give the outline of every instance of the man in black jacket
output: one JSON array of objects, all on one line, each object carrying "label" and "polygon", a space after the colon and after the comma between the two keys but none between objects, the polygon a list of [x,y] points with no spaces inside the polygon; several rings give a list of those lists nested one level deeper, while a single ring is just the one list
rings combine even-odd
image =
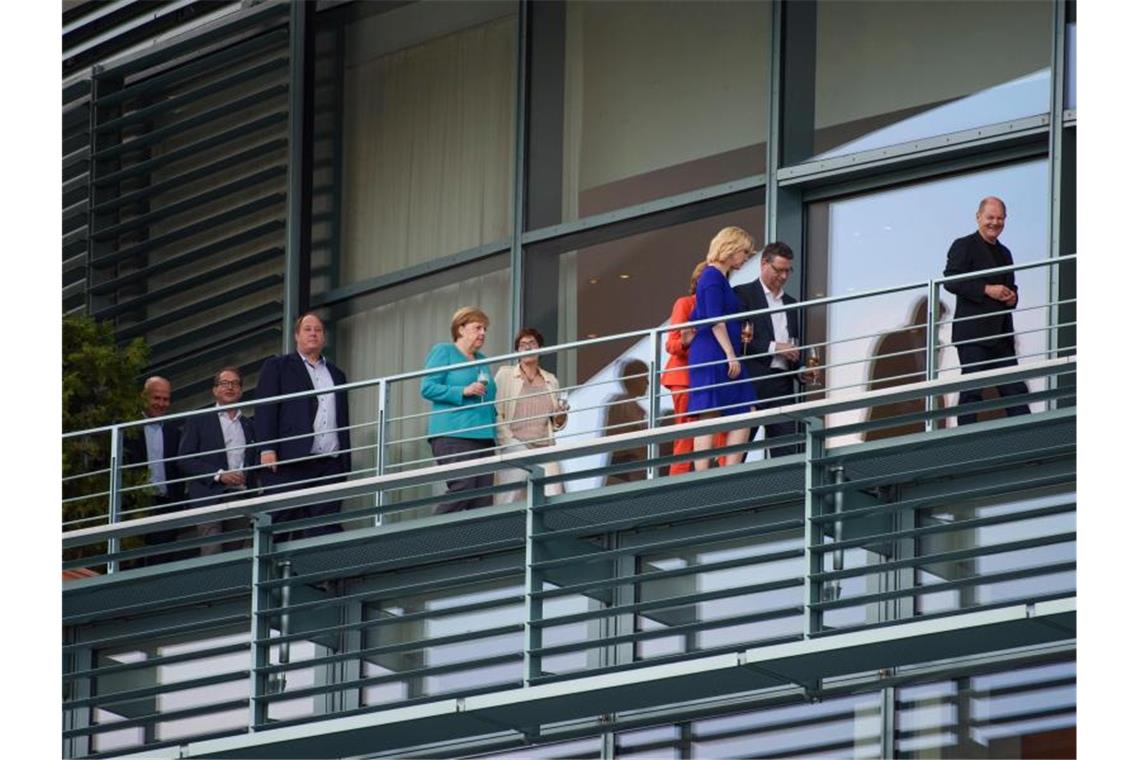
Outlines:
[{"label": "man in black jacket", "polygon": [[[794,404],[796,371],[802,366],[798,347],[801,336],[799,310],[789,309],[783,311],[760,315],[741,321],[746,330],[751,324],[752,338],[743,345],[743,362],[754,383],[759,401],[758,408],[762,409]],[[795,299],[784,292],[784,287],[793,269],[793,251],[785,242],[775,241],[766,245],[760,252],[761,266],[758,280],[734,287],[744,312],[797,303]],[[796,433],[796,423],[790,419],[765,425],[765,440]],[[797,444],[769,448],[771,457],[795,453],[801,449]]]},{"label": "man in black jacket", "polygon": [[[322,354],[326,339],[323,323],[315,313],[305,313],[294,324],[295,351],[268,359],[260,370],[256,394],[258,400],[317,389],[328,392],[258,405],[253,419],[260,450],[261,483],[269,494],[343,481],[350,468],[347,391],[331,389],[347,382],[345,374]],[[276,511],[273,522],[284,522],[319,515],[334,514],[340,511],[339,500]],[[291,538],[311,537],[341,531],[341,525],[334,523],[292,532]]]},{"label": "man in black jacket", "polygon": [[[253,423],[236,408],[190,417],[186,422],[179,446],[182,472],[196,477],[187,483],[192,508],[224,502],[242,496],[255,484],[256,470],[252,469],[256,464]],[[212,392],[217,407],[237,403],[242,397],[242,376],[237,368],[227,367],[215,374]],[[196,526],[197,537],[218,536],[223,531],[244,528],[244,521],[239,518],[225,521],[202,523]],[[205,545],[201,549],[201,555],[216,554],[223,549],[222,543]],[[240,542],[226,542],[225,549],[240,548]]]},{"label": "man in black jacket", "polygon": [[[952,335],[963,374],[1017,365],[1012,312],[1018,302],[1018,291],[1013,271],[1007,271],[976,278],[956,280],[946,283],[946,289],[957,296]],[[976,215],[978,231],[954,241],[949,250],[944,275],[950,276],[1012,265],[1011,252],[997,240],[1004,228],[1006,213],[1005,203],[999,198],[990,195],[980,202]],[[1028,393],[1023,381],[997,385],[997,392],[1003,397]],[[960,392],[959,405],[982,400],[982,389]],[[1007,416],[1029,414],[1028,406],[1022,404],[1005,408]],[[958,425],[970,424],[977,421],[977,413],[971,412],[958,415]]]}]

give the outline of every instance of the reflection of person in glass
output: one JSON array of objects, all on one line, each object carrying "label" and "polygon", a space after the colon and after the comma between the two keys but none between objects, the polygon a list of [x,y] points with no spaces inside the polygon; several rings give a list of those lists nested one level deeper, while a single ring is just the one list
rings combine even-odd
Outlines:
[{"label": "reflection of person in glass", "polygon": [[[421,396],[431,402],[432,410],[428,423],[428,441],[437,463],[441,465],[465,461],[488,455],[494,447],[495,431],[495,386],[485,365],[477,362],[486,358],[479,350],[484,345],[489,319],[484,312],[474,307],[463,307],[456,312],[451,321],[452,342],[442,342],[433,346],[425,360],[425,369],[440,368],[455,364],[468,363],[464,366],[427,374],[421,379]],[[492,486],[493,474],[488,474],[447,481],[447,494]],[[493,497],[487,495],[440,504],[436,513],[460,511],[490,505]]]},{"label": "reflection of person in glass", "polygon": [[[725,319],[715,323],[699,327],[690,345],[689,355],[690,387],[689,412],[694,418],[703,419],[751,411],[756,401],[755,390],[738,358],[741,353],[741,322],[735,319]],[[696,305],[691,316],[692,320],[722,317],[740,312],[741,305],[728,280],[729,273],[740,269],[754,251],[754,239],[740,227],[725,227],[711,240],[706,260],[708,266],[700,276],[696,286]],[[725,442],[730,446],[746,443],[749,432],[748,428],[730,431]],[[708,451],[713,445],[713,435],[698,435],[694,440],[694,452]],[[725,456],[725,464],[739,463],[743,458],[743,452],[736,452]],[[694,461],[694,467],[699,471],[709,468],[709,460],[702,458]]]},{"label": "reflection of person in glass", "polygon": [[[800,311],[793,309],[754,316],[745,321],[747,341],[744,346],[745,365],[755,385],[759,409],[772,408],[795,403],[795,379],[802,362],[798,346],[801,341]],[[758,280],[740,285],[734,289],[741,302],[741,310],[749,311],[796,303],[795,299],[784,292],[784,287],[793,270],[793,251],[785,242],[773,241],[761,250],[761,266]],[[795,434],[797,425],[791,419],[765,424],[765,440]],[[793,444],[770,448],[772,457],[795,453],[799,447]]]},{"label": "reflection of person in glass", "polygon": [[[958,280],[946,283],[946,289],[957,296],[952,333],[952,339],[956,347],[962,374],[1017,365],[1012,312],[1018,302],[1018,292],[1013,271],[1007,271],[973,279]],[[950,276],[1012,265],[1011,251],[998,241],[1006,220],[1006,206],[1000,198],[989,196],[980,202],[976,215],[978,231],[954,241],[949,250],[944,275]],[[1024,382],[1000,384],[996,387],[1002,397],[1028,393]],[[965,404],[979,401],[983,398],[981,388],[961,392],[958,403]],[[1006,407],[1007,416],[1027,414],[1029,410],[1025,404]],[[963,413],[958,416],[958,425],[970,424],[977,421],[977,413]]]},{"label": "reflection of person in glass", "polygon": [[[645,395],[649,385],[647,364],[639,360],[633,359],[624,364],[620,371],[620,375],[623,393],[610,397],[606,402],[605,430],[607,434],[616,434],[647,430],[647,417],[638,400]],[[615,451],[610,456],[610,465],[627,464],[635,464],[646,460],[646,449],[644,445],[632,448]],[[631,469],[607,475],[606,485],[646,479],[646,471],[644,467]]]},{"label": "reflection of person in glass", "polygon": [[[877,390],[924,381],[926,374],[926,358],[928,297],[922,296],[912,306],[909,322],[905,327],[882,335],[875,344],[869,369],[868,390]],[[868,416],[869,421],[882,420],[904,414],[919,413],[925,411],[925,400],[919,399],[878,405],[872,408]],[[924,421],[919,420],[897,426],[867,430],[864,436],[866,441],[925,431]],[[948,313],[947,304],[939,303],[939,314]],[[936,408],[943,409],[943,400],[940,394],[936,399]],[[940,428],[945,426],[945,420],[940,419],[935,422]],[[936,364],[939,349],[936,349]]]},{"label": "reflection of person in glass", "polygon": [[[568,405],[559,399],[559,384],[555,375],[539,367],[539,355],[531,354],[513,364],[500,367],[495,376],[496,396],[495,406],[498,416],[496,438],[502,454],[549,446],[554,443],[554,433],[566,425]],[[544,340],[540,332],[533,328],[522,328],[515,337],[514,352],[543,348]],[[525,488],[495,494],[495,504],[511,503],[525,499]],[[523,473],[520,469],[501,470],[495,475],[498,484],[523,481]],[[562,483],[550,483],[543,489],[547,495],[563,493]],[[549,475],[557,475],[562,471],[557,462],[544,463],[544,471]]]}]

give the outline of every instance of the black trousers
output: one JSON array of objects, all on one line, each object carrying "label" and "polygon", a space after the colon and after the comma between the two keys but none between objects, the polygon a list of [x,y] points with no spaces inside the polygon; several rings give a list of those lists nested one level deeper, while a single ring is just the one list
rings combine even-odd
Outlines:
[{"label": "black trousers", "polygon": [[[340,455],[316,457],[312,459],[288,461],[278,464],[276,473],[266,468],[259,470],[259,485],[264,486],[266,495],[315,486],[342,482],[346,479]],[[275,511],[272,516],[273,523],[284,522],[323,515],[340,513],[340,500],[335,500]],[[341,532],[341,524],[332,524],[316,526],[278,536],[279,540],[293,540]]]},{"label": "black trousers", "polygon": [[[1017,365],[1015,349],[1007,340],[995,344],[985,345],[974,343],[956,346],[962,375],[970,374],[987,370],[1013,366]],[[1026,383],[1019,381],[995,386],[1002,398],[1028,393]],[[979,388],[960,392],[958,403],[962,405],[983,400],[983,389]],[[1028,414],[1029,410],[1027,405],[1022,404],[1006,407],[1006,416],[1016,416]],[[977,413],[971,412],[958,415],[958,425],[974,424],[977,420]]]},{"label": "black trousers", "polygon": [[[477,459],[489,454],[494,445],[494,441],[487,439],[471,439],[448,436],[439,436],[428,440],[437,463],[441,465]],[[494,481],[493,472],[482,475],[462,478],[447,481],[447,494],[449,495],[472,489],[490,487]],[[483,507],[491,505],[494,496],[488,495],[442,503],[435,508],[435,515]]]},{"label": "black trousers", "polygon": [[[768,409],[795,403],[794,390],[794,381],[791,375],[772,378],[766,377],[755,383],[759,402],[756,406],[758,410]],[[792,435],[798,432],[799,425],[794,419],[769,423],[764,426],[766,440]],[[804,450],[798,442],[787,445],[768,448],[770,458],[800,453]],[[750,440],[754,439],[757,428],[753,428],[750,433]]]}]

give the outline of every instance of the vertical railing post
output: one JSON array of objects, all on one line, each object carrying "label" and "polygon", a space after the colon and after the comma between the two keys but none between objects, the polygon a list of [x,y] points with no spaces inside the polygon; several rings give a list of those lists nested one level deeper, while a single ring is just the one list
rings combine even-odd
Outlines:
[{"label": "vertical railing post", "polygon": [[265,725],[268,719],[268,708],[264,698],[268,693],[269,678],[265,670],[269,663],[268,651],[270,636],[270,620],[266,611],[270,606],[270,592],[264,586],[264,582],[270,579],[272,571],[271,561],[268,557],[272,549],[271,521],[268,514],[260,513],[251,516],[252,540],[250,630],[249,730],[252,732]]},{"label": "vertical railing post", "polygon": [[803,639],[807,640],[822,627],[822,613],[815,608],[820,600],[820,585],[816,577],[823,569],[822,555],[812,548],[822,544],[823,530],[817,524],[814,518],[823,514],[824,496],[818,492],[817,487],[826,484],[826,469],[820,461],[824,455],[823,436],[823,421],[817,417],[811,417],[805,421],[805,482],[804,505],[804,597]]},{"label": "vertical railing post", "polygon": [[[928,382],[938,378],[938,358],[937,354],[938,338],[938,322],[940,318],[939,299],[940,290],[938,281],[931,280],[928,287],[927,322],[925,360],[925,378]],[[927,432],[932,431],[935,427],[933,415],[937,408],[935,393],[928,393],[925,398],[925,406],[927,415],[924,425]]]},{"label": "vertical railing post", "polygon": [[[109,525],[115,525],[121,520],[121,469],[120,465],[122,460],[122,434],[120,426],[116,425],[111,428],[108,509]],[[120,539],[116,536],[112,536],[108,541],[108,555],[114,555],[120,550]],[[116,559],[111,559],[107,565],[108,575],[117,572],[119,563]]]},{"label": "vertical railing post", "polygon": [[542,527],[542,516],[537,510],[545,501],[544,483],[535,476],[542,472],[541,467],[527,466],[526,471],[526,532],[524,580],[525,590],[523,656],[523,685],[528,686],[541,675],[542,615],[542,599],[536,596],[543,590],[542,573],[534,567],[540,561],[541,553],[536,541]]},{"label": "vertical railing post", "polygon": [[[648,373],[649,400],[648,429],[656,429],[660,423],[660,388],[659,377],[661,369],[661,356],[660,331],[656,327],[650,331],[652,350]],[[656,441],[648,445],[647,458],[650,463],[655,462],[660,454],[660,446]],[[651,464],[647,469],[647,479],[655,479],[657,467]]]},{"label": "vertical railing post", "polygon": [[[377,445],[375,463],[375,471],[377,476],[385,475],[387,464],[387,445],[388,441],[387,420],[387,408],[389,396],[388,378],[381,378],[378,387],[377,438]],[[374,506],[379,509],[385,505],[385,492],[381,489],[377,489],[374,499]],[[374,524],[378,526],[383,524],[383,515],[380,511],[374,516]]]}]

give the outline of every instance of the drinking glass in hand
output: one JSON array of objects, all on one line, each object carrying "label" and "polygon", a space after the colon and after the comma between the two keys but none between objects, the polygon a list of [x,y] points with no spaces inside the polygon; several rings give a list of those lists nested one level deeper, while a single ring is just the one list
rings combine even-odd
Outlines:
[{"label": "drinking glass in hand", "polygon": [[822,386],[822,370],[819,369],[821,362],[818,351],[815,347],[807,348],[807,356],[805,361],[806,373],[809,380],[808,385],[813,388],[818,388]]},{"label": "drinking glass in hand", "polygon": [[750,320],[742,323],[741,332],[741,338],[742,344],[750,344],[753,338],[753,326]]}]

